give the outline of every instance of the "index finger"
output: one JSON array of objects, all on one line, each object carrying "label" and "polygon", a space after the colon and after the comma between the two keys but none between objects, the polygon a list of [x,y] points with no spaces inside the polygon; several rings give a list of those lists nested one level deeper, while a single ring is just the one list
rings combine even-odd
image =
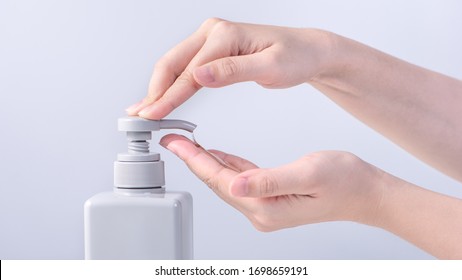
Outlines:
[{"label": "index finger", "polygon": [[216,194],[229,203],[234,202],[234,200],[229,191],[229,186],[234,177],[239,173],[234,170],[227,168],[219,162],[205,150],[203,148],[199,147],[187,138],[181,135],[171,134],[165,136],[161,139],[160,144],[175,154],[186,163],[188,167],[198,178],[206,183]]},{"label": "index finger", "polygon": [[[136,115],[145,108],[151,105],[155,102],[159,100],[181,75],[194,57],[199,51],[205,43],[208,30],[221,19],[210,19],[204,22],[201,27],[186,39],[177,45],[160,58],[154,68],[149,84],[148,93],[138,106],[132,106],[128,112],[131,115]],[[154,115],[150,114],[145,114],[143,116],[151,119],[155,116],[158,120],[170,112],[167,110]],[[199,85],[192,85],[192,94],[199,89]],[[186,85],[187,87],[191,87],[191,85]]]}]

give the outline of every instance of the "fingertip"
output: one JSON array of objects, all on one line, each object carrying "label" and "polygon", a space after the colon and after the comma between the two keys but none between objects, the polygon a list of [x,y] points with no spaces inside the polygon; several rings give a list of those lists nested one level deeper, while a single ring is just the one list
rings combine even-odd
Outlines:
[{"label": "fingertip", "polygon": [[125,109],[126,113],[131,116],[137,115],[140,109],[142,109],[143,101],[140,101],[130,106]]},{"label": "fingertip", "polygon": [[153,106],[149,106],[145,108],[138,112],[138,115],[143,118],[150,119],[152,118],[148,117],[151,115],[152,108],[151,107]]},{"label": "fingertip", "polygon": [[210,66],[208,65],[203,65],[203,66],[196,68],[193,73],[194,78],[196,81],[198,83],[203,86],[206,86],[211,84],[215,82],[215,78]]},{"label": "fingertip", "polygon": [[244,177],[237,177],[232,183],[230,189],[230,191],[233,196],[240,197],[244,197],[248,196],[249,191],[248,184],[248,179]]},{"label": "fingertip", "polygon": [[158,120],[162,118],[162,117],[159,113],[159,109],[156,103],[151,105],[144,108],[138,112],[138,115],[143,118],[153,120]]},{"label": "fingertip", "polygon": [[191,141],[186,137],[182,135],[171,133],[172,134],[168,134],[162,137],[159,142],[160,145],[166,148],[170,146],[171,144],[175,144],[175,142],[186,142],[191,143]]},{"label": "fingertip", "polygon": [[169,134],[164,136],[160,139],[159,144],[163,147],[169,150],[181,158],[183,158],[187,155],[194,153],[197,148],[193,142],[185,136],[176,134]]},{"label": "fingertip", "polygon": [[164,136],[160,139],[159,144],[160,145],[165,148],[168,149],[168,145],[174,140],[175,136],[174,134],[169,134]]}]

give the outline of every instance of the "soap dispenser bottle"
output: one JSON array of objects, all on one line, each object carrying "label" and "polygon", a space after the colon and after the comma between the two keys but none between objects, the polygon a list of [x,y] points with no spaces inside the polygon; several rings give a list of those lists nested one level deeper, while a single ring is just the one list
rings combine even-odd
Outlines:
[{"label": "soap dispenser bottle", "polygon": [[119,154],[114,164],[114,191],[97,194],[86,201],[84,207],[85,259],[193,259],[193,231],[192,198],[188,192],[176,192],[166,191],[165,186],[164,163],[160,158],[160,154],[149,152],[149,141],[151,137],[151,132],[163,129],[181,129],[191,132],[195,129],[196,125],[182,120],[148,120],[137,117],[126,117],[118,119],[118,130],[127,132],[128,144],[128,152]]}]

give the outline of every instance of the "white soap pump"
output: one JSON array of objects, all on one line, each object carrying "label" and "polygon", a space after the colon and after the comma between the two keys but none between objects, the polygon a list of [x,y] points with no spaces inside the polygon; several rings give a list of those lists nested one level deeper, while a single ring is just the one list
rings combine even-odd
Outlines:
[{"label": "white soap pump", "polygon": [[129,141],[127,153],[118,154],[117,160],[114,164],[114,188],[112,192],[106,192],[95,195],[85,202],[84,213],[85,259],[193,259],[193,230],[192,197],[188,192],[174,192],[166,191],[165,186],[164,162],[160,158],[160,154],[149,152],[149,141],[151,137],[151,132],[163,129],[181,129],[191,132],[195,129],[196,125],[186,121],[165,119],[156,121],[143,119],[138,117],[126,117],[118,119],[118,129],[126,132]]}]

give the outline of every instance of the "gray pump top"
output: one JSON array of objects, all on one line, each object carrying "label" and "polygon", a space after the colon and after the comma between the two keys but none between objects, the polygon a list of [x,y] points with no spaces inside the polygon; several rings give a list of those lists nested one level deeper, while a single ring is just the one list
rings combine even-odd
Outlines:
[{"label": "gray pump top", "polygon": [[150,152],[148,140],[151,140],[153,131],[158,131],[162,129],[181,129],[192,133],[196,127],[195,124],[182,120],[165,119],[157,120],[149,120],[138,117],[124,117],[118,119],[118,131],[126,131],[128,140],[128,152],[118,154],[117,160],[114,164],[114,186],[118,189],[158,189],[165,185],[165,181],[164,162],[160,160],[160,154]]}]

